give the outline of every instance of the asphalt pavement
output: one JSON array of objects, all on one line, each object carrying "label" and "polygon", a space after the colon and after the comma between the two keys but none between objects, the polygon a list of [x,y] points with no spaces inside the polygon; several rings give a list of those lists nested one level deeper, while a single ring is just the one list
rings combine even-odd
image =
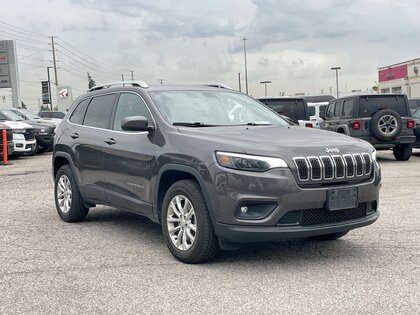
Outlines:
[{"label": "asphalt pavement", "polygon": [[380,204],[381,216],[375,224],[353,231],[340,240],[327,242],[308,240],[298,240],[246,245],[237,251],[223,252],[212,262],[199,265],[186,265],[174,259],[164,243],[160,226],[140,216],[103,206],[92,208],[85,222],[74,224],[62,222],[55,211],[50,153],[16,159],[11,166],[0,166],[0,314],[119,314],[123,313],[192,314],[234,314],[238,313],[279,314],[420,314],[420,150],[416,150],[408,162],[395,161],[390,151],[377,153],[383,176]]}]

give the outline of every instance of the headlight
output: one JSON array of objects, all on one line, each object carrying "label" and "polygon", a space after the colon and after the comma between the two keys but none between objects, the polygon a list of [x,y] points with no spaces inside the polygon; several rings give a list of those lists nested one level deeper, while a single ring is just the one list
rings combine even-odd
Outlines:
[{"label": "headlight", "polygon": [[371,153],[373,161],[377,161],[377,155],[376,157],[377,153],[376,149]]},{"label": "headlight", "polygon": [[24,140],[25,138],[24,134],[17,133],[13,133],[13,140]]},{"label": "headlight", "polygon": [[277,167],[287,168],[287,164],[283,159],[279,158],[259,156],[250,155],[224,152],[216,152],[216,157],[218,164],[224,167],[233,169],[249,171],[256,171],[263,172],[273,168],[279,168]]}]

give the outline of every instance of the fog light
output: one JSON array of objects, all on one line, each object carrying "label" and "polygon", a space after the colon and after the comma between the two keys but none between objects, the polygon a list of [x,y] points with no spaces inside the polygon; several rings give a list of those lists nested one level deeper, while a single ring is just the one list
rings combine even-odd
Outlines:
[{"label": "fog light", "polygon": [[250,201],[242,201],[236,209],[235,214],[235,218],[243,220],[259,220],[265,218],[272,213],[277,206],[277,202],[255,201],[248,200]]}]

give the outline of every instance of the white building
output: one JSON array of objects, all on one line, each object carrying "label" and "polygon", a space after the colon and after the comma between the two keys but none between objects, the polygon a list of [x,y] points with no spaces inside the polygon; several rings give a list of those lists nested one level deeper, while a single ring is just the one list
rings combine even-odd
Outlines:
[{"label": "white building", "polygon": [[409,97],[420,97],[420,58],[415,59],[391,65],[378,68],[378,85],[380,93],[405,93]]}]

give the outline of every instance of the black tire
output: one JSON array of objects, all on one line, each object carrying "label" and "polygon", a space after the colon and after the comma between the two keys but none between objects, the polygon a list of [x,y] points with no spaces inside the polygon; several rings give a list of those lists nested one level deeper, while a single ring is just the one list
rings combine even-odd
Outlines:
[{"label": "black tire", "polygon": [[405,144],[403,145],[398,145],[393,148],[393,153],[396,160],[402,161],[406,161],[410,159],[412,152],[412,145],[410,144]]},{"label": "black tire", "polygon": [[[61,167],[58,171],[55,178],[55,182],[54,193],[56,208],[59,215],[62,220],[66,222],[79,222],[85,219],[88,213],[89,209],[84,204],[81,196],[74,176],[71,169],[70,165],[68,164]],[[59,182],[64,175],[67,178],[70,184],[71,195],[71,199],[70,206],[67,212],[62,210],[59,204],[58,198]]]},{"label": "black tire", "polygon": [[335,240],[340,238],[344,236],[350,232],[348,231],[343,231],[345,232],[340,232],[329,234],[321,235],[313,237],[318,240],[328,241],[329,240]]},{"label": "black tire", "polygon": [[[402,128],[402,119],[399,113],[393,110],[389,109],[384,109],[377,112],[372,116],[371,123],[371,130],[373,134],[376,138],[380,140],[387,141],[395,139],[401,132]],[[392,132],[388,132],[382,129],[381,130],[381,125],[386,118],[391,118],[391,120],[397,124],[394,126]],[[382,124],[382,128],[384,128],[383,126]]]},{"label": "black tire", "polygon": [[[182,180],[173,184],[168,190],[164,198],[162,208],[161,215],[162,229],[165,241],[172,254],[179,260],[185,263],[201,263],[213,259],[218,252],[219,248],[218,240],[215,234],[206,203],[200,188],[195,180]],[[192,205],[194,209],[195,215],[194,217],[196,229],[195,234],[195,238],[190,248],[182,250],[177,248],[177,247],[172,240],[168,228],[168,221],[167,219],[170,202],[177,196],[185,196]]]}]

